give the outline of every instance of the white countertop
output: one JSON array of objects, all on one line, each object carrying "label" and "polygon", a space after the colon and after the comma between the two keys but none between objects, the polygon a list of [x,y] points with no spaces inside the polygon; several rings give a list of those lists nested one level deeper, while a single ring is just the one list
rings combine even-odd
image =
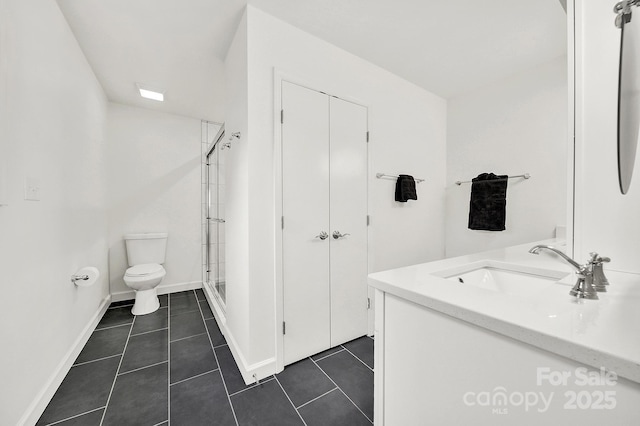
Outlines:
[{"label": "white countertop", "polygon": [[[469,285],[455,283],[432,274],[438,271],[482,260],[491,260],[564,272],[572,275],[574,271],[566,262],[548,251],[542,251],[538,256],[527,253],[529,249],[536,244],[549,244],[563,250],[563,243],[555,240],[547,240],[496,250],[421,264],[370,274],[368,279],[369,285],[385,292],[479,326],[596,368],[604,367],[622,377],[640,383],[640,275],[615,272],[615,259],[609,264],[605,264],[605,273],[610,283],[606,293],[598,293],[600,300],[578,300],[568,294],[575,281],[573,276],[543,288],[535,294],[526,296],[514,296]],[[587,253],[576,259],[580,264],[585,262]]]}]

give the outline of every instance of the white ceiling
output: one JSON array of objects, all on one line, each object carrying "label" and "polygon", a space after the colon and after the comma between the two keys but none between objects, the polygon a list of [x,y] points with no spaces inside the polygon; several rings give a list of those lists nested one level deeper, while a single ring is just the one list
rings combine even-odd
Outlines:
[{"label": "white ceiling", "polygon": [[[223,62],[247,0],[58,0],[59,5],[87,59],[110,100],[117,102],[203,119],[223,121],[224,73]],[[165,91],[165,103],[140,98],[135,86],[136,81]]]},{"label": "white ceiling", "polygon": [[[448,98],[543,63],[566,53],[566,15],[558,0],[311,0],[248,0],[251,4],[299,28],[367,60],[443,97]],[[224,59],[247,0],[58,0],[61,9],[110,100],[198,118],[223,121]],[[135,87],[136,81],[165,90],[165,102],[160,103],[140,98]]]}]

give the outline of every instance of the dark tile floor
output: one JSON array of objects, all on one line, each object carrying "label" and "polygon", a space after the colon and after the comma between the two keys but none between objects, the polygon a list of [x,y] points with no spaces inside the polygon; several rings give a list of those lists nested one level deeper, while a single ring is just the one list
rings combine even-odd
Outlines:
[{"label": "dark tile floor", "polygon": [[135,317],[130,312],[132,301],[114,303],[110,306],[39,420],[38,425],[84,426],[113,425],[153,426],[158,425],[269,425],[346,426],[371,425],[373,417],[373,340],[365,336],[308,358],[286,367],[280,374],[263,379],[260,384],[246,386],[201,290],[196,290],[160,296],[161,308],[153,314]]}]

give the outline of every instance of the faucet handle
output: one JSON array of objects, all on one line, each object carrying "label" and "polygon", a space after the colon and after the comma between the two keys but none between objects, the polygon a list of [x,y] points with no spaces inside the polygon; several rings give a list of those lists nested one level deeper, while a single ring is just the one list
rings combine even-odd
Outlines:
[{"label": "faucet handle", "polygon": [[590,263],[594,264],[598,264],[607,263],[611,261],[612,260],[608,257],[602,257],[597,253],[595,252],[591,252],[590,254],[591,260],[590,258]]},{"label": "faucet handle", "polygon": [[605,292],[608,290],[606,288],[609,284],[608,280],[604,274],[603,263],[607,263],[611,261],[611,259],[607,257],[600,257],[597,253],[593,252],[589,254],[591,255],[590,264],[592,270],[593,288],[598,292]]},{"label": "faucet handle", "polygon": [[569,294],[577,298],[583,299],[598,300],[597,290],[593,287],[593,276],[592,265],[588,264],[583,266],[576,274],[577,278],[577,282],[571,290]]}]

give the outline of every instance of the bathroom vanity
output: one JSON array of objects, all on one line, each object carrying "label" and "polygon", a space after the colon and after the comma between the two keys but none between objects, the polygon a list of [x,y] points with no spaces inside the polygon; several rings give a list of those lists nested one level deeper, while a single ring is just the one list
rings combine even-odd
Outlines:
[{"label": "bathroom vanity", "polygon": [[[599,300],[580,300],[568,295],[575,282],[573,269],[551,253],[529,254],[533,243],[370,274],[369,283],[376,291],[375,348],[375,425],[473,425],[604,424],[640,424],[640,276],[606,271],[610,284],[607,293],[598,293]],[[540,242],[562,248],[562,241],[551,240]]]}]

